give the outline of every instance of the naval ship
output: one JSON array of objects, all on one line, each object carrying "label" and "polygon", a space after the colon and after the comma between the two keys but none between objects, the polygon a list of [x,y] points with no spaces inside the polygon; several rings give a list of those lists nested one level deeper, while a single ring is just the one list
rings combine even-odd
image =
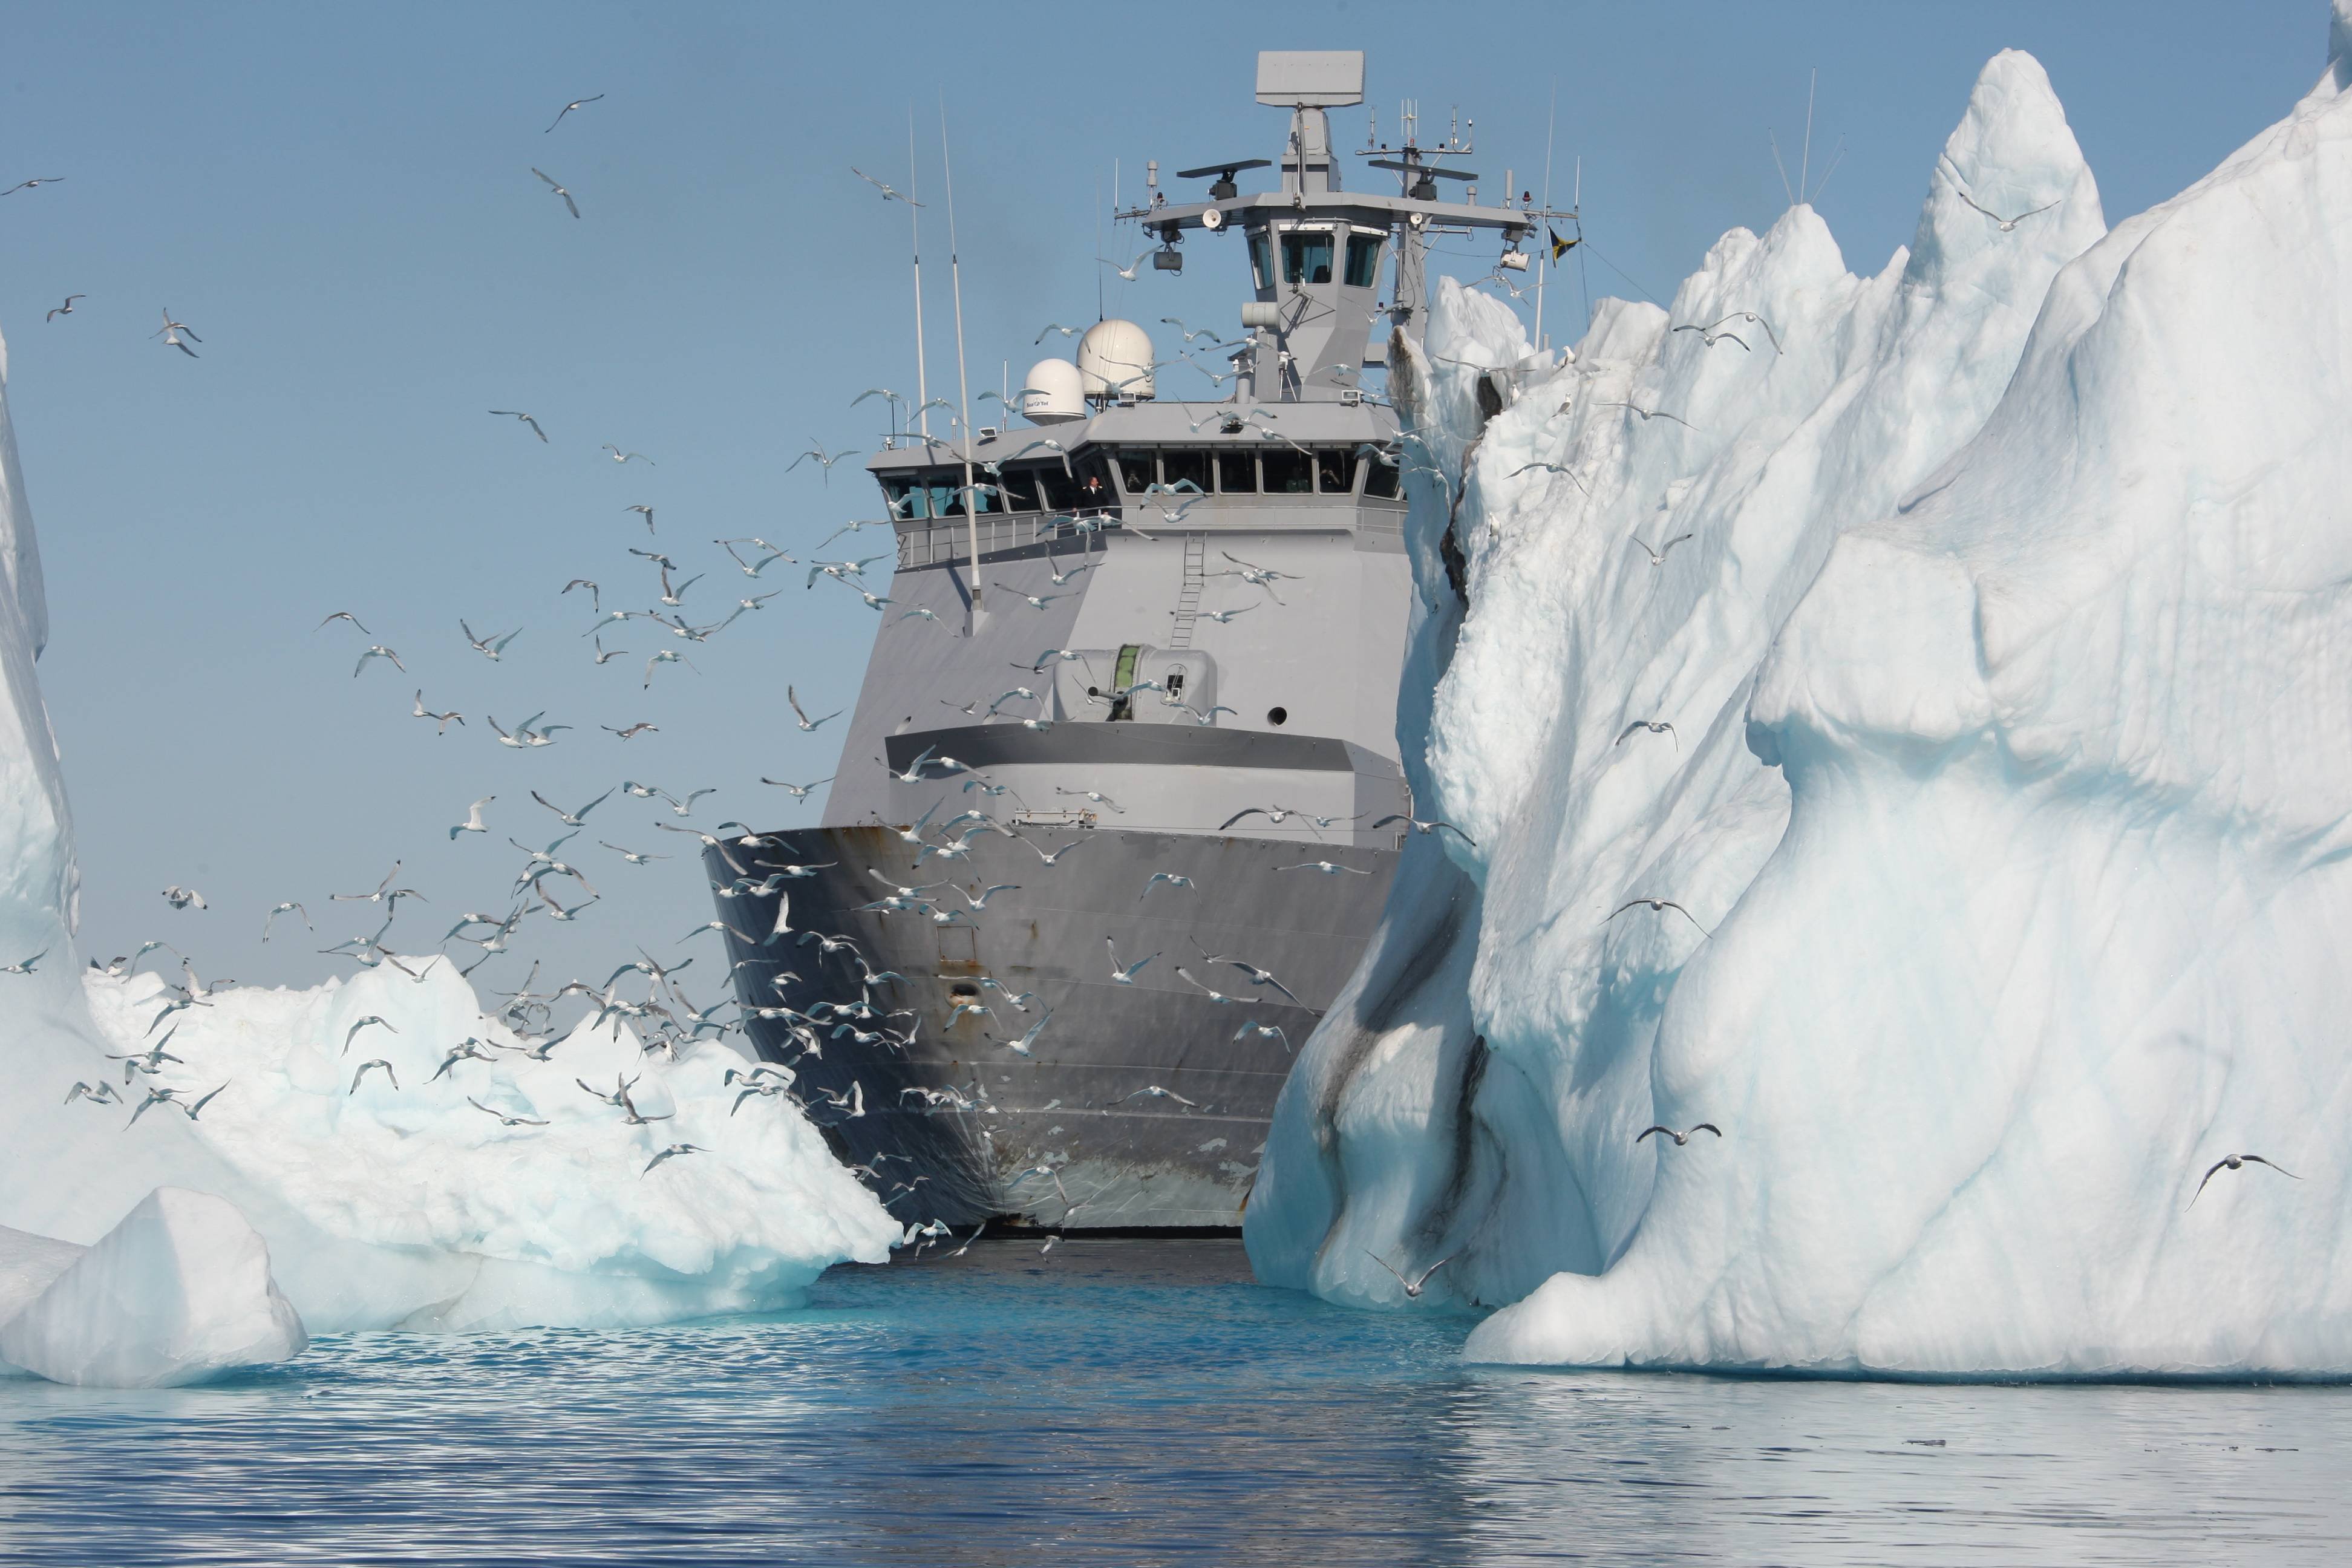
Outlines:
[{"label": "naval ship", "polygon": [[[1397,412],[1364,384],[1418,328],[1429,242],[1439,232],[1500,231],[1507,268],[1539,213],[1478,203],[1462,138],[1364,150],[1381,191],[1346,190],[1325,111],[1363,100],[1360,52],[1262,53],[1255,100],[1289,117],[1284,153],[1184,170],[1201,199],[1171,199],[1152,164],[1146,204],[1124,213],[1155,246],[1152,273],[1182,271],[1191,240],[1249,279],[1222,357],[1221,401],[1157,397],[1166,343],[1135,322],[1104,319],[1024,378],[1017,425],[896,434],[866,464],[896,538],[887,592],[873,595],[879,628],[820,826],[707,851],[750,1037],[845,1162],[862,1167],[902,1222],[1110,1230],[1238,1227],[1292,1055],[1356,967],[1384,902],[1412,810],[1394,732],[1410,593]],[[1243,195],[1236,175],[1278,167],[1279,187]],[[1462,182],[1462,200],[1439,200],[1439,179]]]}]

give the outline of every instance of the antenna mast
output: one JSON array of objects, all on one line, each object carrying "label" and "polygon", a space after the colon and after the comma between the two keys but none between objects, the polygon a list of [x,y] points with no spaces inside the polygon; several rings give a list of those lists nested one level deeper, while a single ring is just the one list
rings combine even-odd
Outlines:
[{"label": "antenna mast", "polygon": [[[1534,328],[1538,352],[1548,347],[1543,335],[1545,285],[1549,272],[1557,263],[1549,254],[1549,228],[1541,241],[1548,248],[1544,265],[1538,274],[1536,308]],[[1550,110],[1548,114],[1547,152],[1543,186],[1542,206],[1549,220],[1557,96],[1557,79],[1552,83]]]},{"label": "antenna mast", "polygon": [[913,229],[914,262],[914,300],[918,377],[918,416],[920,434],[928,445],[927,384],[919,252],[919,209],[915,203],[917,165],[914,120],[910,103],[909,110],[909,164],[908,205]]},{"label": "antenna mast", "polygon": [[972,575],[971,595],[972,616],[975,631],[982,610],[980,551],[973,479],[968,389],[966,382],[964,340],[961,301],[960,257],[957,245],[951,174],[943,95],[940,103],[943,174],[950,227],[951,277],[953,291],[959,385],[959,419],[961,429],[963,487],[961,497],[968,522]]}]

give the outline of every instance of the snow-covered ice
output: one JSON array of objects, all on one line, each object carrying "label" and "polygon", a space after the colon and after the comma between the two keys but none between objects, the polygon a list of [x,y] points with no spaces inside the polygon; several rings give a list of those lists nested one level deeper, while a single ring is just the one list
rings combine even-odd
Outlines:
[{"label": "snow-covered ice", "polygon": [[[1301,1056],[1246,1218],[1260,1276],[1362,1303],[1400,1300],[1375,1255],[1405,1267],[1454,1256],[1426,1298],[1511,1304],[1475,1330],[1468,1353],[1487,1360],[1908,1373],[2352,1374],[2352,1156],[2339,1132],[2352,1106],[2345,934],[2352,931],[2352,516],[2344,412],[2352,380],[2352,26],[2337,5],[2328,76],[2294,111],[2183,195],[2106,233],[2094,183],[2040,66],[2014,51],[1990,62],[1933,173],[1914,243],[1874,278],[1853,278],[1811,210],[1722,237],[1666,310],[1607,300],[1568,365],[1515,373],[1517,397],[1481,429],[1473,368],[1530,359],[1517,320],[1495,300],[1444,285],[1402,389],[1425,441],[1411,531],[1426,608],[1414,637],[1435,696],[1400,713],[1420,804],[1478,842],[1415,840],[1364,970]],[[1454,504],[1467,610],[1454,598],[1440,542]],[[2251,1151],[2287,1169],[2224,1171],[2196,1196],[2211,1163]],[[1679,1148],[1643,1128],[1721,1125]],[[1672,329],[1721,323],[1748,346]]]},{"label": "snow-covered ice", "polygon": [[268,1245],[231,1203],[212,1194],[166,1187],[151,1194],[93,1247],[85,1248],[11,1230],[0,1230],[0,1360],[56,1383],[116,1387],[169,1386],[196,1382],[226,1371],[292,1358],[309,1343],[302,1321],[271,1279]]},{"label": "snow-covered ice", "polygon": [[[725,1072],[749,1064],[726,1045],[704,1041],[674,1062],[644,1056],[628,1032],[577,1032],[543,1062],[530,1061],[444,963],[415,984],[388,968],[304,991],[223,990],[150,1032],[157,978],[82,980],[73,938],[77,883],[72,822],[35,663],[48,632],[37,552],[3,395],[0,398],[0,964],[37,959],[28,974],[0,974],[0,1058],[11,1090],[0,1121],[0,1227],[81,1246],[98,1241],[160,1187],[212,1194],[264,1237],[278,1284],[312,1332],[379,1326],[606,1325],[783,1306],[832,1262],[883,1259],[899,1233],[876,1199],[829,1155],[816,1129],[783,1097],[756,1099],[736,1115]],[[0,1258],[0,1297],[63,1255],[14,1242]],[[639,1076],[633,1102],[653,1122],[633,1126],[572,1080],[609,1088],[616,1075]],[[226,1084],[195,1120],[166,1103],[130,1121],[151,1083],[180,1089],[183,1105]],[[150,1047],[177,1024],[158,1074],[127,1082],[118,1056]],[[485,1042],[493,1062],[465,1062],[436,1079],[442,1056],[469,1035]],[[72,1085],[113,1082],[130,1106],[65,1101]],[[82,1343],[59,1363],[98,1366],[143,1352]],[[146,1332],[137,1310],[173,1311],[163,1299],[89,1320]],[[378,1070],[352,1090],[355,1065],[375,1058],[393,1062],[399,1090]],[[342,1056],[348,1024],[374,1012],[393,1026],[370,1029]],[[676,1142],[700,1147],[646,1172],[654,1153]],[[467,1103],[469,1096],[498,1111],[549,1124],[510,1126]],[[168,1276],[109,1273],[104,1290],[128,1279]]]}]

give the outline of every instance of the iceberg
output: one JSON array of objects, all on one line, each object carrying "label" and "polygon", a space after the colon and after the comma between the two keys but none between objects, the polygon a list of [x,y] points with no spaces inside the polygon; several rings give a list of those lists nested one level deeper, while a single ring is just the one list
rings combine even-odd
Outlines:
[{"label": "iceberg", "polygon": [[2352,1089],[2340,933],[2352,927],[2352,707],[2337,660],[2352,641],[2352,460],[2339,435],[2352,360],[2352,250],[2337,233],[2352,191],[2352,23],[2337,0],[2327,75],[2293,111],[2182,195],[2107,233],[2093,180],[2042,68],[2015,51],[1990,60],[1932,173],[1914,242],[1872,279],[1850,276],[1819,216],[1798,205],[1764,234],[1727,233],[1665,310],[1605,300],[1569,356],[1539,356],[1498,301],[1441,284],[1426,339],[1395,379],[1412,416],[1411,542],[1423,601],[1400,728],[1421,807],[1475,840],[1415,838],[1363,969],[1307,1046],[1281,1101],[1245,1232],[1260,1278],[1363,1305],[1402,1305],[1399,1270],[1448,1259],[1420,1304],[1497,1306],[1465,1347],[1474,1360],[1906,1375],[2352,1375],[2352,1268],[2342,1249],[2352,1165],[2337,1136]]},{"label": "iceberg", "polygon": [[93,1247],[86,1248],[12,1230],[0,1230],[0,1359],[56,1383],[113,1387],[176,1386],[246,1367],[291,1359],[309,1344],[302,1321],[271,1279],[268,1246],[233,1204],[212,1194],[165,1187],[152,1194]]},{"label": "iceberg", "polygon": [[[415,983],[388,969],[302,991],[215,990],[158,1027],[160,980],[77,974],[74,829],[35,662],[49,633],[38,556],[3,391],[0,395],[0,1044],[12,1090],[0,1127],[0,1320],[34,1370],[156,1382],[201,1373],[238,1347],[275,1344],[254,1282],[272,1279],[290,1309],[287,1334],[382,1327],[609,1326],[792,1305],[819,1271],[840,1260],[882,1261],[902,1235],[875,1197],[830,1155],[817,1129],[782,1096],[741,1107],[726,1074],[751,1063],[723,1043],[706,1041],[671,1060],[647,1055],[625,1027],[579,1031],[545,1052],[486,1017],[469,985],[439,963]],[[202,1251],[195,1236],[247,1260],[213,1292],[173,1262]],[[631,1079],[639,1122],[581,1089]],[[446,1053],[471,1036],[481,1052],[442,1070]],[[169,1040],[149,1073],[121,1060]],[[368,1029],[345,1055],[351,1024],[373,1013],[386,1024]],[[74,1095],[76,1084],[129,1097],[124,1105]],[[646,1169],[656,1153],[680,1142],[695,1149]],[[353,1069],[368,1059],[388,1062],[353,1088]],[[248,1225],[262,1249],[235,1238]]]}]

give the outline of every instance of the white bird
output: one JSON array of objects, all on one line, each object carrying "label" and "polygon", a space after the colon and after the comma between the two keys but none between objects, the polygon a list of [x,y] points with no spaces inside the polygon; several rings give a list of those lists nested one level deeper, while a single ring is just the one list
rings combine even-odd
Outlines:
[{"label": "white bird", "polygon": [[659,732],[659,728],[649,721],[638,721],[625,729],[606,725],[599,726],[625,742],[643,733]]},{"label": "white bird", "polygon": [[1637,536],[1630,538],[1629,542],[1639,546],[1648,557],[1654,568],[1662,567],[1667,556],[1675,546],[1694,537],[1692,533],[1686,532],[1666,542],[1662,548],[1654,549]]},{"label": "white bird", "polygon": [[1642,897],[1633,899],[1617,909],[1604,921],[1604,924],[1628,910],[1639,907],[1647,907],[1654,912],[1661,912],[1670,909],[1681,913],[1706,935],[1712,935],[1685,908],[1672,900]]},{"label": "white bird", "polygon": [[1147,896],[1153,887],[1164,882],[1174,888],[1186,889],[1197,890],[1196,884],[1191,877],[1159,870],[1150,876],[1142,893],[1139,895],[1139,900]]},{"label": "white bird", "polygon": [[865,182],[876,187],[884,200],[898,200],[915,207],[920,207],[925,205],[897,190],[893,186],[868,175],[852,165],[852,173]]},{"label": "white bird", "polygon": [[957,889],[964,897],[971,911],[984,910],[990,898],[998,891],[1020,890],[1020,885],[1005,884],[986,886],[976,898],[961,889]]},{"label": "white bird", "polygon": [[1123,1103],[1127,1100],[1140,1097],[1169,1100],[1188,1109],[1199,1109],[1197,1102],[1192,1101],[1173,1091],[1155,1084],[1147,1086],[1121,1098],[1117,1103]]},{"label": "white bird", "polygon": [[524,1117],[520,1115],[500,1111],[467,1095],[467,1103],[499,1119],[503,1127],[533,1126],[545,1126],[550,1124],[547,1121]]},{"label": "white bird", "polygon": [[1123,814],[1126,810],[1100,792],[1090,790],[1072,790],[1056,786],[1056,794],[1060,795],[1082,797],[1095,804],[1108,806],[1112,811]]},{"label": "white bird", "polygon": [[383,1058],[374,1058],[361,1064],[352,1077],[347,1095],[355,1094],[362,1080],[369,1070],[381,1068],[396,1092],[400,1088],[393,1064]]},{"label": "white bird", "polygon": [[177,347],[189,357],[197,357],[177,335],[181,332],[186,332],[189,339],[200,342],[204,341],[184,324],[174,321],[166,306],[163,311],[163,328],[150,337],[161,337],[165,346]]},{"label": "white bird", "polygon": [[1112,980],[1114,984],[1132,986],[1135,983],[1135,974],[1162,954],[1158,951],[1129,964],[1121,965],[1113,940],[1106,936],[1105,941],[1112,966]]},{"label": "white bird", "polygon": [[794,688],[788,684],[788,702],[795,714],[798,726],[803,732],[811,732],[832,718],[839,716],[841,710],[836,710],[821,718],[811,720],[798,700]]},{"label": "white bird", "polygon": [[1612,744],[1622,744],[1623,741],[1638,731],[1646,731],[1653,734],[1665,732],[1678,751],[1678,735],[1671,722],[1655,721],[1635,721],[1628,725],[1618,736]]},{"label": "white bird", "polygon": [[16,963],[0,966],[0,973],[21,975],[30,975],[36,973],[35,966],[41,958],[45,957],[48,949],[45,948],[29,958]]},{"label": "white bird", "polygon": [[496,800],[495,795],[477,800],[471,805],[467,820],[449,828],[449,837],[453,841],[465,832],[486,833],[487,827],[483,818],[483,808]]},{"label": "white bird", "polygon": [[184,910],[192,905],[199,910],[207,909],[208,905],[200,893],[194,889],[173,885],[162,890],[162,895],[173,910]]},{"label": "white bird", "polygon": [[2027,218],[2053,209],[2062,202],[2063,198],[2007,218],[1977,203],[1964,191],[1956,190],[1955,194],[1967,205],[1994,221],[2001,233],[2012,232],[2018,224]]},{"label": "white bird", "polygon": [[415,692],[413,716],[421,719],[434,720],[437,721],[436,734],[445,734],[448,723],[454,721],[463,725],[465,721],[464,715],[455,710],[437,712],[429,710],[423,704],[421,688]]},{"label": "white bird", "polygon": [[1048,323],[1034,340],[1034,343],[1041,343],[1046,335],[1057,332],[1065,337],[1075,336],[1082,329],[1055,323]]},{"label": "white bird", "polygon": [[611,788],[574,811],[567,811],[550,801],[534,789],[530,792],[533,799],[555,814],[565,826],[575,828],[583,826],[584,817],[614,792]]},{"label": "white bird", "polygon": [[363,635],[373,635],[349,612],[335,612],[323,619],[314,630],[320,629],[337,620],[348,621]]},{"label": "white bird", "polygon": [[314,929],[302,904],[289,900],[274,905],[265,919],[265,928],[262,937],[264,942],[268,942],[270,930],[276,917],[286,912],[296,912],[302,920],[307,929]]},{"label": "white bird", "polygon": [[45,321],[51,321],[58,316],[74,313],[74,301],[88,297],[83,294],[72,294],[66,297],[64,303],[59,307],[49,310],[45,317]]},{"label": "white bird", "polygon": [[354,1022],[347,1031],[344,1046],[339,1055],[347,1053],[352,1040],[361,1029],[370,1026],[382,1026],[396,1035],[402,1032],[380,1016],[369,1015]]},{"label": "white bird", "polygon": [[792,471],[800,462],[812,459],[817,460],[828,484],[831,467],[846,457],[860,454],[863,449],[847,449],[828,453],[822,444],[813,440],[812,447],[798,456],[787,466],[786,472]]},{"label": "white bird", "polygon": [[2206,1171],[2196,1194],[2192,1195],[2191,1206],[2215,1174],[2225,1169],[2234,1172],[2250,1163],[2263,1164],[2292,1179],[2302,1179],[2265,1157],[2256,1154],[2231,1154],[2223,1157]]},{"label": "white bird", "polygon": [[1476,841],[1454,825],[1436,819],[1424,820],[1412,817],[1408,814],[1393,814],[1375,821],[1371,826],[1373,831],[1392,823],[1404,822],[1415,832],[1423,836],[1431,835],[1441,829],[1454,832],[1466,843],[1475,846]]},{"label": "white bird", "polygon": [[72,1086],[63,1103],[70,1106],[76,1099],[86,1098],[98,1104],[122,1104],[122,1097],[111,1083],[102,1080],[95,1086],[78,1081]]},{"label": "white bird", "polygon": [[534,166],[530,171],[550,186],[552,192],[562,197],[572,216],[576,219],[582,216],[571,193],[554,179]]},{"label": "white bird", "polygon": [[1262,1024],[1252,1019],[1244,1022],[1233,1037],[1236,1043],[1254,1033],[1262,1037],[1273,1037],[1282,1042],[1286,1054],[1291,1050],[1284,1029],[1279,1026]]},{"label": "white bird", "polygon": [[1681,1132],[1659,1124],[1654,1124],[1645,1129],[1635,1140],[1637,1144],[1653,1134],[1662,1134],[1670,1139],[1676,1147],[1686,1146],[1691,1137],[1700,1131],[1711,1132],[1719,1139],[1723,1136],[1720,1128],[1710,1122],[1700,1122]]},{"label": "white bird", "polygon": [[1370,876],[1370,872],[1355,868],[1327,861],[1315,861],[1277,868],[1278,872],[1299,869],[1313,869],[1328,876],[1339,874],[1344,872]]},{"label": "white bird", "polygon": [[610,453],[616,464],[623,464],[633,459],[647,461],[648,466],[656,466],[654,461],[641,453],[633,451],[624,452],[617,447],[611,444],[600,444],[600,450]]},{"label": "white bird", "polygon": [[1112,268],[1118,277],[1127,281],[1136,281],[1141,262],[1154,253],[1149,250],[1137,255],[1133,261],[1123,268],[1106,258],[1098,258],[1098,264]]},{"label": "white bird", "polygon": [[820,784],[830,782],[832,775],[803,785],[762,777],[759,781],[763,784],[782,788],[793,795],[797,801],[805,802],[811,792]]},{"label": "white bird", "polygon": [[520,633],[522,628],[502,635],[494,634],[488,637],[478,637],[471,633],[469,626],[461,618],[461,631],[473,649],[493,661],[499,661],[504,649]]},{"label": "white bird", "polygon": [[520,411],[489,410],[491,416],[513,417],[529,426],[543,444],[548,442],[549,438],[533,416]]},{"label": "white bird", "polygon": [[405,669],[395,651],[383,645],[373,645],[362,654],[355,665],[353,675],[354,679],[362,672],[369,660],[375,658],[386,658],[404,673]]},{"label": "white bird", "polygon": [[1683,417],[1657,409],[1646,409],[1630,402],[1611,402],[1602,404],[1599,406],[1622,407],[1630,410],[1642,417],[1645,423],[1654,417],[1664,417],[1695,430],[1696,426]]},{"label": "white bird", "polygon": [[1184,967],[1179,964],[1174,971],[1177,975],[1201,991],[1210,998],[1212,1002],[1220,1005],[1230,1005],[1237,999],[1226,995],[1202,983]]},{"label": "white bird", "polygon": [[1738,344],[1745,351],[1749,351],[1750,347],[1745,340],[1727,331],[1721,331],[1692,324],[1674,326],[1673,331],[1691,331],[1700,332],[1704,347],[1712,348],[1718,342],[1727,340]]},{"label": "white bird", "polygon": [[605,95],[600,93],[592,97],[572,101],[563,106],[555,119],[543,133],[551,133],[552,130],[572,111],[583,108],[585,104],[602,100]]},{"label": "white bird", "polygon": [[640,1174],[649,1173],[655,1167],[669,1159],[697,1152],[708,1151],[699,1146],[686,1142],[673,1143],[656,1153]]},{"label": "white bird", "polygon": [[1054,867],[1065,854],[1086,842],[1084,838],[1071,841],[1048,853],[1024,838],[1021,841],[1032,847],[1033,851],[1038,853],[1044,866]]},{"label": "white bird", "polygon": [[1398,1279],[1409,1299],[1417,1299],[1423,1294],[1428,1279],[1436,1272],[1453,1259],[1451,1255],[1439,1260],[1411,1279],[1385,1260],[1367,1249],[1366,1254]]},{"label": "white bird", "polygon": [[1034,1044],[1055,1014],[1049,1009],[1024,1035],[1015,1039],[999,1039],[984,1035],[992,1043],[1003,1046],[1024,1058],[1033,1058]]}]

